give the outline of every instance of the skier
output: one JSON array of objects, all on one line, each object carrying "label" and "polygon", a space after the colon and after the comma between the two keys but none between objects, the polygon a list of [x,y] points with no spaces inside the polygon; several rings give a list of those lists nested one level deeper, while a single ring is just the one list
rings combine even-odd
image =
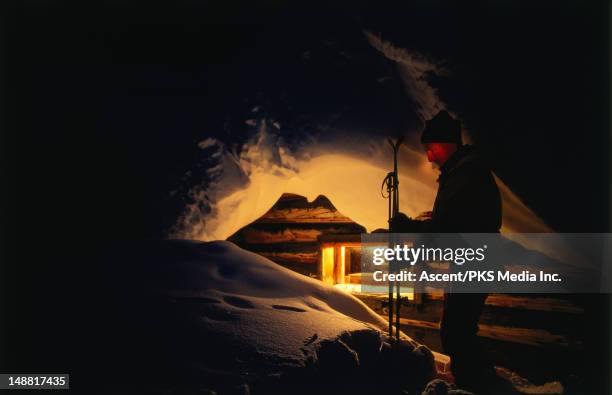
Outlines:
[{"label": "skier", "polygon": [[[462,143],[460,121],[452,118],[448,112],[442,110],[432,119],[427,121],[421,137],[421,142],[427,155],[428,160],[438,166],[440,171],[438,191],[432,211],[421,214],[414,220],[401,213],[397,214],[392,221],[393,232],[452,233],[498,233],[501,226],[501,217],[502,213],[500,193],[489,168],[481,161],[473,147]],[[444,297],[444,305],[440,329],[441,342],[444,350],[451,358],[451,370],[459,387],[476,391],[496,380],[492,364],[485,359],[477,342],[478,321],[488,294],[478,293],[454,293],[447,290]]]}]

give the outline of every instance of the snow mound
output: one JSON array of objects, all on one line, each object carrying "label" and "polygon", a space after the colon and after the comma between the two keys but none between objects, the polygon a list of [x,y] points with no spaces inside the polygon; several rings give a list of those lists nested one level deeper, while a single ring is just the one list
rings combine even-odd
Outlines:
[{"label": "snow mound", "polygon": [[[119,299],[126,320],[119,320],[120,331],[128,333],[120,348],[127,365],[139,364],[147,376],[163,371],[156,383],[174,387],[178,379],[188,387],[215,391],[219,394],[246,391],[265,393],[316,393],[322,390],[343,393],[391,393],[407,388],[420,392],[436,372],[432,352],[408,339],[396,344],[385,336],[386,321],[353,296],[319,281],[303,276],[225,241],[203,242],[180,240],[167,240],[120,247],[108,258],[107,269],[121,295]],[[135,361],[129,355],[140,354]]]},{"label": "snow mound", "polygon": [[174,241],[181,247],[185,259],[171,262],[172,271],[164,274],[160,289],[177,303],[197,306],[200,324],[207,334],[231,335],[232,341],[261,354],[272,354],[289,362],[302,363],[304,356],[300,349],[306,340],[317,334],[319,339],[334,338],[344,331],[386,328],[386,322],[359,300],[346,293],[280,266],[258,255],[239,248],[230,242],[222,241],[208,242]]}]

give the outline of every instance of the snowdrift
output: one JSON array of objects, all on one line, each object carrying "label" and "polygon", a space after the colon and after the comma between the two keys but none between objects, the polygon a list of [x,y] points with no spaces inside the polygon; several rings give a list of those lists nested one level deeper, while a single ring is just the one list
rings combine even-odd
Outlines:
[{"label": "snowdrift", "polygon": [[153,388],[174,388],[178,385],[190,390],[224,393],[360,394],[373,393],[420,393],[435,374],[433,355],[428,349],[407,339],[394,346],[385,334],[387,323],[360,301],[350,295],[316,280],[300,275],[226,241],[202,242],[179,240],[169,240],[126,245],[116,248],[106,260],[104,276],[118,293],[116,299],[119,312],[99,312],[101,321],[112,322],[110,330],[116,336],[100,352],[113,353],[131,372],[129,378],[140,377]]}]

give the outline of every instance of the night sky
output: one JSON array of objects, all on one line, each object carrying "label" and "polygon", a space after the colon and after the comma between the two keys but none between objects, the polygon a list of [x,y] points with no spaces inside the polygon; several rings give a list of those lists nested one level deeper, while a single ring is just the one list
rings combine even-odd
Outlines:
[{"label": "night sky", "polygon": [[4,195],[9,199],[3,213],[5,278],[19,276],[6,291],[9,298],[38,306],[44,289],[58,298],[71,298],[68,289],[86,287],[75,273],[88,275],[83,257],[95,255],[107,241],[164,237],[183,208],[186,191],[204,177],[207,158],[196,143],[210,136],[239,145],[250,132],[245,122],[254,106],[283,125],[284,139],[295,145],[311,134],[325,140],[327,133],[352,137],[416,133],[421,126],[410,96],[403,87],[392,62],[374,49],[363,36],[366,29],[402,47],[440,60],[452,74],[430,81],[453,111],[459,112],[496,173],[555,230],[566,232],[598,232],[608,230],[609,207],[608,60],[608,10],[606,1],[570,1],[518,1],[463,2],[461,7],[441,2],[411,2],[410,6],[357,5],[316,7],[287,2],[239,3],[194,1],[151,2],[49,1],[3,2],[3,78],[4,126],[3,141]]}]

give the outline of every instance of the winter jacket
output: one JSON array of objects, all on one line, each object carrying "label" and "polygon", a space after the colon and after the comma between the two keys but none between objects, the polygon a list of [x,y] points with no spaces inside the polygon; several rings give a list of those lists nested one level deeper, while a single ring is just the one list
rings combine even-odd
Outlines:
[{"label": "winter jacket", "polygon": [[415,221],[401,214],[392,222],[392,231],[397,232],[448,233],[490,233],[499,232],[501,225],[502,213],[500,193],[490,170],[482,163],[473,147],[467,145],[459,148],[440,169],[441,173],[438,179],[439,187],[432,211],[431,219],[426,221]]}]

